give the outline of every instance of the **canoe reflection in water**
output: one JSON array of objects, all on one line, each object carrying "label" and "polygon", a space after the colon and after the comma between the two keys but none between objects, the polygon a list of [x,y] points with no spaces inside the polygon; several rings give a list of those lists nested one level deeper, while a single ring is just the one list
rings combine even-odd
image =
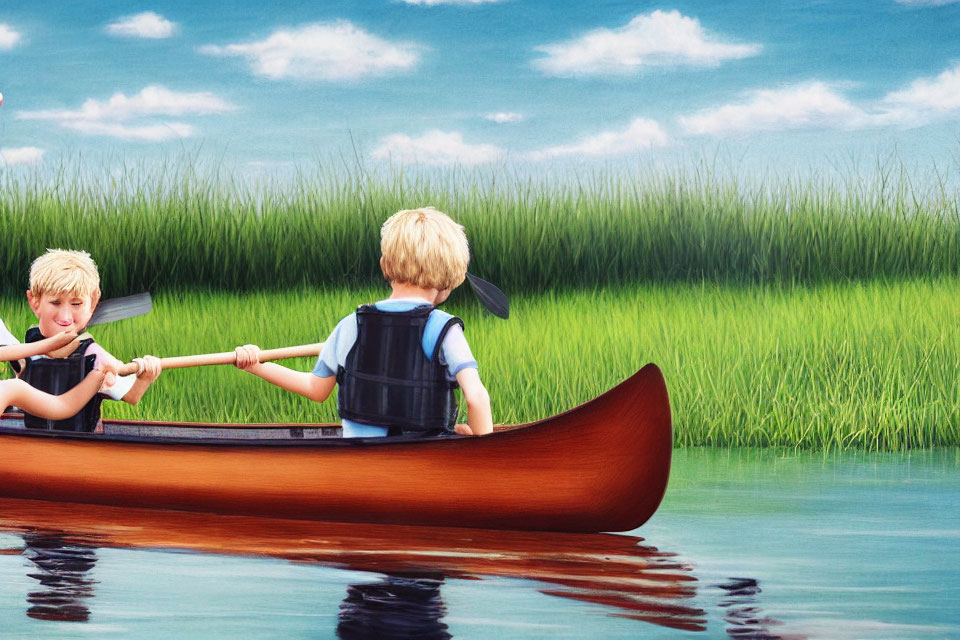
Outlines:
[{"label": "canoe reflection in water", "polygon": [[[445,612],[440,590],[446,579],[516,578],[540,582],[543,594],[606,606],[609,614],[681,630],[701,631],[706,628],[706,612],[695,605],[697,579],[688,564],[629,535],[551,533],[389,525],[361,525],[139,509],[0,498],[0,531],[22,535],[56,536],[67,545],[92,551],[94,547],[191,550],[204,553],[271,556],[294,562],[381,574],[367,582],[351,585],[340,611],[338,632],[342,638],[375,637],[371,624],[398,629],[399,624],[421,624],[423,632],[415,637],[449,637],[441,619]],[[93,595],[91,580],[83,598]]]}]

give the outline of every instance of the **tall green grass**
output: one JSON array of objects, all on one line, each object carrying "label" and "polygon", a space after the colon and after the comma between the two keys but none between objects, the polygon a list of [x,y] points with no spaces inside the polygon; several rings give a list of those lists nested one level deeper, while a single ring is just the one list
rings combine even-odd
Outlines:
[{"label": "tall green grass", "polygon": [[163,168],[122,170],[114,177],[87,178],[65,171],[53,177],[9,172],[0,176],[0,229],[5,237],[0,255],[0,292],[18,293],[25,288],[29,263],[48,247],[81,248],[91,252],[101,268],[106,296],[197,288],[235,291],[280,290],[305,286],[357,286],[378,283],[379,227],[396,210],[433,203],[465,225],[472,244],[473,271],[512,292],[571,289],[644,282],[717,281],[744,283],[804,283],[959,274],[960,270],[960,195],[936,176],[919,182],[893,163],[881,163],[865,178],[853,172],[846,180],[765,178],[755,185],[707,170],[589,175],[579,179],[532,179],[495,169],[487,173],[455,172],[434,177],[367,173],[362,167],[340,171],[322,166],[287,183],[249,182],[215,171],[200,171],[187,161]]},{"label": "tall green grass", "polygon": [[[514,296],[508,322],[485,313],[466,297],[447,306],[465,319],[467,336],[491,395],[496,422],[519,423],[547,417],[597,396],[652,360],[663,369],[671,397],[678,446],[781,446],[814,449],[898,450],[907,448],[960,445],[960,310],[958,277],[931,280],[761,287],[720,284],[637,285],[604,289]],[[222,293],[182,293],[157,296],[151,315],[96,328],[94,332],[102,344],[124,360],[145,353],[172,355],[231,350],[234,345],[253,342],[265,348],[322,341],[338,320],[360,302],[376,300],[386,293],[381,289],[319,291],[315,289],[237,295]],[[165,371],[137,408],[120,403],[104,404],[107,417],[210,421],[336,421],[335,400],[315,404],[230,367]],[[0,299],[0,314],[10,327],[25,328],[31,316],[21,299]],[[303,371],[313,368],[312,359],[302,359],[286,363]]]}]

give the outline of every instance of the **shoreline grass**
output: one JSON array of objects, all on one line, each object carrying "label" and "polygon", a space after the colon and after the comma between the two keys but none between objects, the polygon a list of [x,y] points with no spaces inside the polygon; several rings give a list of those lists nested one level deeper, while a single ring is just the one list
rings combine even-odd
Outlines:
[{"label": "shoreline grass", "polygon": [[844,181],[773,179],[754,185],[704,169],[628,174],[598,174],[564,182],[468,172],[437,176],[369,174],[361,168],[334,171],[321,164],[314,173],[302,173],[289,184],[249,183],[215,171],[205,174],[187,163],[154,170],[133,170],[108,178],[84,178],[66,173],[53,179],[10,173],[0,174],[0,226],[8,239],[0,258],[0,294],[20,295],[31,261],[49,247],[89,250],[99,265],[109,295],[191,289],[231,291],[282,290],[312,286],[372,286],[379,282],[379,226],[395,210],[432,203],[466,226],[473,254],[471,270],[512,293],[617,286],[640,282],[814,283],[960,275],[960,193],[936,176],[917,183],[901,166],[880,162],[871,176],[852,175]]},{"label": "shoreline grass", "polygon": [[[495,422],[516,423],[545,418],[596,396],[652,360],[663,370],[671,397],[677,446],[785,447],[808,449],[896,450],[960,445],[960,330],[959,277],[890,282],[833,283],[810,286],[746,286],[710,283],[643,285],[513,296],[511,320],[502,321],[484,313],[474,301],[463,297],[448,304],[446,309],[465,318],[467,335],[492,398]],[[174,355],[231,350],[235,345],[253,341],[264,348],[323,341],[336,322],[358,304],[385,296],[385,287],[236,294],[186,291],[158,295],[151,315],[94,328],[99,342],[125,360],[141,354]],[[227,366],[165,372],[136,408],[120,403],[104,403],[106,417],[171,420],[244,422],[269,421],[336,422],[335,400],[315,404]],[[0,298],[0,315],[14,331],[22,331],[33,318],[22,298]],[[299,370],[310,370],[312,358],[286,362]]]}]

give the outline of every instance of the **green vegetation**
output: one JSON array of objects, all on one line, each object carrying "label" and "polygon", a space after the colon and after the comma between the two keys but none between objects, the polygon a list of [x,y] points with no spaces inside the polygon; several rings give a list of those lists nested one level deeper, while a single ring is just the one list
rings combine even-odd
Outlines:
[{"label": "green vegetation", "polygon": [[486,174],[452,173],[440,178],[371,175],[362,168],[346,171],[322,169],[286,184],[248,183],[213,172],[204,175],[187,162],[160,171],[126,170],[115,178],[87,179],[65,172],[52,178],[0,173],[0,227],[8,239],[0,256],[1,293],[20,294],[30,262],[49,246],[90,250],[104,274],[104,290],[112,295],[200,288],[226,291],[281,290],[309,286],[372,286],[380,280],[378,227],[391,212],[432,203],[466,225],[474,256],[472,271],[512,293],[628,285],[635,283],[714,282],[785,284],[960,274],[960,195],[937,177],[916,182],[893,163],[881,163],[869,178],[832,183],[822,180],[767,180],[755,187],[707,170],[618,177],[605,174],[567,181],[525,179],[494,170]]},{"label": "green vegetation", "polygon": [[[381,297],[378,227],[388,215],[402,208],[432,203],[465,225],[472,245],[472,272],[498,284],[512,297],[513,315],[507,323],[483,314],[464,286],[448,303],[467,320],[469,336],[494,399],[495,420],[512,424],[546,417],[598,395],[650,360],[662,366],[671,392],[678,444],[820,448],[898,449],[960,444],[958,288],[960,284],[960,193],[937,176],[919,181],[893,163],[879,162],[871,176],[840,181],[762,179],[755,186],[708,170],[617,176],[605,173],[574,180],[526,179],[495,170],[485,174],[455,171],[437,177],[371,174],[361,168],[303,173],[290,183],[247,183],[215,172],[203,173],[186,161],[161,170],[121,171],[116,178],[88,179],[66,172],[53,176],[0,173],[0,227],[7,238],[0,256],[0,316],[12,327],[25,327],[31,318],[22,298],[31,261],[49,247],[86,249],[99,263],[107,297],[150,290],[157,305],[151,316],[95,329],[101,342],[123,359],[146,353],[169,355],[228,350],[247,341],[270,347],[322,341],[340,317],[359,302]],[[229,367],[166,372],[138,408],[110,402],[105,412],[112,417],[208,421],[335,421],[335,402],[317,406]],[[313,363],[302,359],[292,365],[308,370]]]},{"label": "green vegetation", "polygon": [[[805,286],[744,286],[724,284],[638,285],[513,297],[510,321],[497,320],[464,295],[449,306],[466,320],[468,336],[492,396],[496,422],[524,422],[550,416],[598,395],[652,360],[663,369],[670,390],[678,445],[781,446],[815,449],[826,448],[898,449],[960,444],[960,327],[959,278]],[[201,292],[158,295],[151,315],[95,328],[97,339],[121,359],[143,354],[172,355],[230,350],[239,343],[256,342],[265,348],[322,341],[336,322],[359,302],[376,300],[386,289],[369,288],[236,294]],[[137,407],[107,402],[107,417],[208,421],[336,421],[335,401],[317,405],[229,367],[166,371]],[[20,297],[0,299],[0,315],[13,330],[22,330],[32,318],[24,301]],[[286,363],[306,371],[313,360],[303,359]]]}]

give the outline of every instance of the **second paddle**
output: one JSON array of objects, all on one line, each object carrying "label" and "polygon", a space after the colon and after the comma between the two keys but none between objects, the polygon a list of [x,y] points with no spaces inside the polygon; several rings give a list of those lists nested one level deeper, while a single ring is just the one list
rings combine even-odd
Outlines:
[{"label": "second paddle", "polygon": [[[237,359],[234,351],[226,352],[160,358],[163,370],[201,366],[218,365],[233,365]],[[323,346],[323,343],[309,344],[265,350],[260,351],[260,361],[264,362],[288,358],[318,356]],[[138,367],[136,362],[122,364],[118,369],[118,375],[127,375],[137,373]]]}]

